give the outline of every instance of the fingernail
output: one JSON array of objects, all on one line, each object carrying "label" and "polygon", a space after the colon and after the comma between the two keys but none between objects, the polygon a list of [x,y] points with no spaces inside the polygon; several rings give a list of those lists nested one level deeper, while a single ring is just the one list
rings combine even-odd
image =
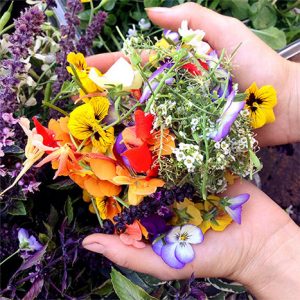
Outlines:
[{"label": "fingernail", "polygon": [[148,12],[162,13],[164,13],[168,12],[169,8],[165,7],[149,7],[144,9]]},{"label": "fingernail", "polygon": [[93,243],[91,244],[83,244],[83,247],[88,250],[94,252],[96,252],[102,254],[104,252],[105,248],[104,246],[98,243]]}]

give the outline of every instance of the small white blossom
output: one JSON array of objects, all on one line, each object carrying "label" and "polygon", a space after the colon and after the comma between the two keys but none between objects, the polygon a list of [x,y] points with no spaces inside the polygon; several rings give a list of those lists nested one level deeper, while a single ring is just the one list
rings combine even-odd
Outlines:
[{"label": "small white blossom", "polygon": [[138,24],[140,28],[142,31],[150,29],[151,25],[151,24],[147,19],[146,21],[143,17],[139,22]]}]

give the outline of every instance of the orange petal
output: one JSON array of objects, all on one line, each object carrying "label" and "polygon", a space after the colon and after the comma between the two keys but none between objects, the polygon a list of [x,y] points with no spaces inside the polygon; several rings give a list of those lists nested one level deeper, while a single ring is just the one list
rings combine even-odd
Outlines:
[{"label": "orange petal", "polygon": [[123,234],[120,234],[120,240],[126,245],[132,245],[134,243],[134,239],[132,237],[125,233],[121,233]]},{"label": "orange petal", "polygon": [[138,221],[134,221],[134,223],[130,225],[125,226],[127,227],[127,228],[125,232],[129,235],[135,240],[141,240],[142,238],[142,234],[141,229],[139,225]]},{"label": "orange petal", "polygon": [[133,127],[129,127],[125,128],[122,132],[122,135],[124,143],[125,144],[127,148],[134,147],[142,146],[143,142],[141,139],[137,138],[136,134],[136,130],[135,126],[131,126]]},{"label": "orange petal", "polygon": [[90,159],[90,166],[92,170],[99,179],[104,180],[112,180],[112,178],[116,176],[116,167],[114,161],[110,160],[98,159]]}]

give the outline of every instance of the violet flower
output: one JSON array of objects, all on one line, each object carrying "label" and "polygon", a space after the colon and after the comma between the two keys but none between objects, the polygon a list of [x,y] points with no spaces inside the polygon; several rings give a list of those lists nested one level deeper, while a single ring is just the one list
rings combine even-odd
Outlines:
[{"label": "violet flower", "polygon": [[249,200],[250,196],[249,194],[245,193],[243,194],[241,194],[233,198],[224,198],[223,201],[225,202],[224,207],[225,210],[236,223],[241,224],[241,217],[242,209],[242,205]]},{"label": "violet flower", "polygon": [[231,126],[236,119],[241,110],[243,109],[245,105],[245,101],[233,101],[235,96],[235,92],[233,89],[232,91],[228,97],[226,105],[224,107],[222,114],[220,118],[217,122],[217,128],[214,132],[210,134],[210,138],[211,138],[216,142],[220,141],[222,139],[228,135],[230,130]]},{"label": "violet flower", "polygon": [[143,217],[141,220],[142,225],[146,228],[150,236],[150,240],[153,241],[155,238],[164,233],[171,227],[167,225],[166,222],[163,217],[161,217],[157,215],[151,215],[147,217]]},{"label": "violet flower", "polygon": [[20,250],[29,251],[37,251],[41,250],[43,246],[42,246],[32,234],[30,237],[28,231],[23,228],[20,228],[18,232],[18,234],[19,246]]},{"label": "violet flower", "polygon": [[96,37],[101,31],[104,25],[107,18],[107,13],[102,11],[99,11],[94,17],[91,23],[88,27],[86,31],[86,34],[80,38],[77,44],[77,51],[82,53],[85,55],[90,53],[88,49],[92,47],[93,42]]},{"label": "violet flower", "polygon": [[171,267],[176,269],[180,269],[184,267],[187,263],[191,262],[194,258],[195,254],[191,244],[199,244],[203,242],[204,237],[201,229],[196,226],[189,224],[175,227],[163,238],[165,239],[160,238],[152,243],[152,247],[155,253],[162,257],[165,263]]},{"label": "violet flower", "polygon": [[[169,62],[167,62],[165,63],[155,71],[152,74],[149,78],[147,83],[144,84],[143,92],[141,98],[139,99],[140,103],[143,103],[147,101],[155,90],[156,90],[159,84],[158,76],[161,74],[163,74],[164,70],[167,69],[171,68],[173,65],[173,63]],[[174,78],[169,78],[164,82],[168,85],[169,85],[173,84],[174,80]],[[151,88],[149,86],[150,84]]]}]

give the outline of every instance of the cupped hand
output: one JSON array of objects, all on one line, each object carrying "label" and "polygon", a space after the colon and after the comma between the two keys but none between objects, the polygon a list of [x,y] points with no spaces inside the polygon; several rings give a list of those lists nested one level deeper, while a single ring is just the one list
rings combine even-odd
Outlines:
[{"label": "cupped hand", "polygon": [[146,273],[165,280],[179,279],[188,278],[194,273],[196,277],[226,277],[246,283],[251,282],[251,278],[258,276],[258,270],[262,269],[266,259],[270,260],[273,254],[276,261],[277,250],[282,247],[284,243],[292,243],[294,229],[290,232],[290,228],[298,228],[285,212],[266,195],[250,183],[245,181],[239,181],[229,188],[228,195],[233,196],[243,193],[247,191],[251,196],[248,202],[243,206],[242,221],[241,225],[234,223],[230,225],[222,232],[209,231],[205,234],[204,243],[194,246],[196,255],[194,261],[179,270],[173,269],[163,262],[159,256],[153,252],[150,245],[143,249],[139,249],[123,244],[118,236],[114,235],[97,234],[93,234],[85,238],[82,245],[87,249],[102,254],[118,265],[140,272]]}]

